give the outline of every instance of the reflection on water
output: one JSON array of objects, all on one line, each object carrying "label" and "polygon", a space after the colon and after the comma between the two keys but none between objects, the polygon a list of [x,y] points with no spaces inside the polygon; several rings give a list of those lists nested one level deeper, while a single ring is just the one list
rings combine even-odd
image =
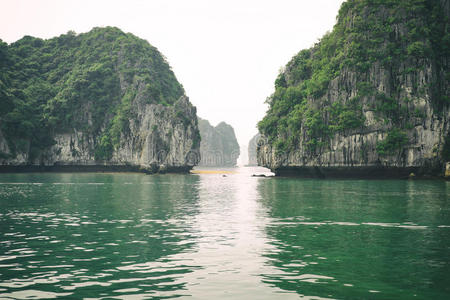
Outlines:
[{"label": "reflection on water", "polygon": [[437,181],[399,181],[315,180],[250,177],[254,173],[260,173],[261,169],[241,168],[223,175],[215,172],[187,175],[98,174],[0,174],[0,298],[36,299],[65,297],[126,298],[172,298],[188,296],[193,299],[359,299],[363,298],[380,299],[443,299],[450,294],[450,183]]},{"label": "reflection on water", "polygon": [[259,274],[271,271],[271,267],[266,264],[266,259],[262,254],[272,246],[266,242],[264,228],[268,222],[266,210],[259,201],[257,186],[259,179],[250,176],[255,169],[241,168],[237,174],[231,174],[227,173],[226,178],[219,174],[212,175],[208,174],[200,175],[199,198],[199,210],[194,223],[199,236],[195,240],[198,250],[183,256],[188,259],[200,263],[201,267],[184,276],[188,283],[186,292],[195,299],[279,299],[281,294],[286,299],[297,299],[298,297],[295,293],[285,294],[289,292],[278,288],[271,287],[261,282]]}]

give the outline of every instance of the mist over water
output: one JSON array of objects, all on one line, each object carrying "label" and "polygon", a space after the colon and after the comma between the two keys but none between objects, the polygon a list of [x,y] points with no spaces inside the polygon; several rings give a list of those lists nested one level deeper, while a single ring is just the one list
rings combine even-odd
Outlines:
[{"label": "mist over water", "polygon": [[250,177],[267,170],[260,168],[231,168],[217,174],[161,175],[90,173],[82,174],[0,174],[0,298],[56,298],[60,297],[85,298],[162,298],[189,297],[193,299],[359,299],[443,299],[450,294],[450,183],[442,181],[362,180],[316,180]]}]

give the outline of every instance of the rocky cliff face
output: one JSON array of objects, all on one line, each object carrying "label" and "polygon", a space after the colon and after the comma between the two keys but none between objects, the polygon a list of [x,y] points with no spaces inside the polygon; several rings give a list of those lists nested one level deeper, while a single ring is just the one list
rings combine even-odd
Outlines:
[{"label": "rocky cliff face", "polygon": [[257,146],[260,138],[260,134],[258,133],[249,141],[248,148],[248,165],[251,166],[256,166],[258,165],[257,160]]},{"label": "rocky cliff face", "polygon": [[[46,41],[29,37],[9,46],[8,54],[13,60],[7,68],[7,76],[4,103],[11,103],[10,107],[0,115],[0,170],[139,170],[147,172],[187,171],[199,162],[200,137],[197,125],[196,109],[192,105],[161,54],[146,42],[115,28],[97,28],[90,32],[76,36],[72,33]],[[42,72],[34,77],[31,83],[17,74],[18,66],[28,64]],[[47,55],[53,64],[36,57],[27,58],[35,52],[40,56]],[[21,52],[25,50],[29,53],[27,57]],[[29,91],[27,85],[37,89]],[[33,98],[33,92],[40,96]],[[36,81],[40,85],[33,87]],[[19,93],[19,88],[25,92]]]},{"label": "rocky cliff face", "polygon": [[449,93],[449,1],[374,1],[354,0],[343,4],[333,31],[327,35],[311,49],[301,51],[286,67],[275,82],[276,90],[269,101],[270,107],[266,117],[258,125],[263,135],[258,143],[258,164],[269,168],[281,175],[378,177],[383,176],[406,176],[410,173],[436,175],[443,174],[446,161],[450,160],[449,153],[450,102]]},{"label": "rocky cliff face", "polygon": [[240,153],[239,145],[235,136],[234,129],[229,125],[224,122],[219,123],[218,125],[214,127],[207,121],[199,118],[198,123],[201,139],[200,148],[201,160],[199,166],[218,167],[226,166],[231,167],[236,166],[238,157],[239,157]]},{"label": "rocky cliff face", "polygon": [[[70,170],[132,170],[150,172],[187,171],[199,162],[199,153],[195,143],[199,139],[196,122],[196,110],[190,103],[187,97],[181,97],[171,108],[158,104],[136,104],[136,117],[130,121],[130,128],[128,132],[121,134],[119,147],[113,150],[111,158],[107,160],[97,160],[95,154],[97,141],[94,136],[85,133],[74,128],[72,132],[58,133],[53,136],[55,144],[40,153],[38,157],[31,158],[29,152],[23,152],[8,158],[0,159],[1,164],[5,170],[37,170],[41,169]],[[7,155],[11,153],[7,142],[0,132],[0,150]],[[181,111],[186,118],[193,120],[186,124],[176,114]]]}]

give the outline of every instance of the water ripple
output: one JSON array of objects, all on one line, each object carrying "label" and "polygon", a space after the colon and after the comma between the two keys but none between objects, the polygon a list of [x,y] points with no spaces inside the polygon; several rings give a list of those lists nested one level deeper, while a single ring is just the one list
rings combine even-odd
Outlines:
[{"label": "water ripple", "polygon": [[139,174],[68,174],[8,175],[20,183],[0,184],[0,298],[34,299],[45,298],[72,298],[125,299],[190,297],[194,299],[333,299],[352,298],[395,299],[399,295],[409,298],[439,298],[449,290],[439,280],[445,280],[448,266],[448,193],[436,183],[383,183],[381,197],[376,191],[381,189],[379,183],[364,181],[325,181],[253,178],[244,173],[226,177],[207,175],[167,175],[147,176]]}]

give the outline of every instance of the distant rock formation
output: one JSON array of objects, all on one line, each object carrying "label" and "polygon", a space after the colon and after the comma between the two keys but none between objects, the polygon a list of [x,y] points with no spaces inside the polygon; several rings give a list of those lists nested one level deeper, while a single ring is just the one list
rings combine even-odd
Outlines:
[{"label": "distant rock formation", "polygon": [[256,166],[258,165],[257,160],[257,144],[260,138],[260,134],[258,133],[249,141],[248,148],[248,165],[251,166]]},{"label": "distant rock formation", "polygon": [[232,167],[236,166],[237,160],[240,154],[240,149],[234,131],[233,127],[223,122],[219,123],[215,128],[206,120],[198,118],[198,126],[201,138],[200,149],[201,160],[200,161],[199,166],[217,167],[224,166]]}]

